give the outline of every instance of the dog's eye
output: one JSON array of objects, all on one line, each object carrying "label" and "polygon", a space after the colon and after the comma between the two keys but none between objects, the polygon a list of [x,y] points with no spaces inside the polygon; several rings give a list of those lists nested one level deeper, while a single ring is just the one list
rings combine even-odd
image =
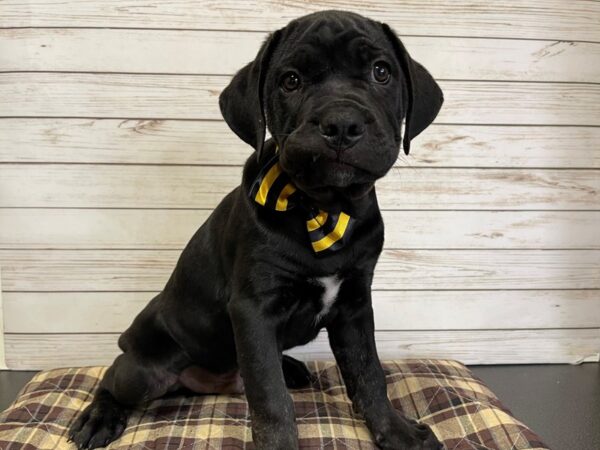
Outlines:
[{"label": "dog's eye", "polygon": [[300,85],[300,79],[297,73],[293,72],[288,72],[282,77],[281,84],[282,87],[285,91],[290,92],[298,89]]},{"label": "dog's eye", "polygon": [[390,79],[391,73],[390,66],[385,61],[379,61],[374,64],[373,69],[373,77],[376,82],[381,83],[386,83]]}]

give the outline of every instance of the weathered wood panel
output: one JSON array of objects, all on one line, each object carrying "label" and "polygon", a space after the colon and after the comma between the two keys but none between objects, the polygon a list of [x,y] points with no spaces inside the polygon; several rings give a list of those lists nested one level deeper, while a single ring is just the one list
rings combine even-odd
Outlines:
[{"label": "weathered wood panel", "polygon": [[[60,119],[0,118],[0,162],[34,162],[164,164],[197,165],[202,164],[241,165],[253,150],[233,133],[223,121],[214,121],[79,119]],[[415,139],[409,156],[402,155],[396,165],[418,167],[465,167],[600,168],[600,127],[442,125],[435,124]]]},{"label": "weathered wood panel", "polygon": [[[383,250],[375,274],[374,289],[402,289],[600,289],[600,251],[596,250]],[[3,272],[4,291],[157,291],[162,289],[173,269],[180,252],[179,250],[0,250],[0,262]]]},{"label": "weathered wood panel", "polygon": [[[600,344],[600,329],[536,330],[513,330],[415,331],[377,331],[376,336],[379,355],[383,359],[393,359],[409,357],[455,359],[467,364],[540,363],[578,363],[586,361],[598,361]],[[118,334],[6,334],[6,356],[8,366],[13,369],[41,369],[65,366],[98,365],[109,365],[119,352],[117,345]],[[325,334],[321,334],[314,342],[289,352],[304,359],[333,359]]]},{"label": "weathered wood panel", "polygon": [[4,337],[5,329],[4,325],[5,321],[4,318],[3,301],[4,303],[3,296],[2,281],[1,266],[0,269],[0,370],[7,369],[5,355]]},{"label": "weathered wood panel", "polygon": [[[0,71],[127,72],[131,73],[208,74],[233,74],[254,57],[267,33],[219,31],[100,29],[72,29],[27,28],[23,29],[0,29]],[[600,79],[600,44],[587,42],[549,41],[412,36],[402,38],[412,57],[424,64],[433,75],[441,79],[462,79],[532,81],[594,82]]]},{"label": "weathered wood panel", "polygon": [[[76,207],[99,208],[214,208],[241,180],[241,167],[140,166],[37,164],[0,164],[0,207]],[[519,210],[536,209],[569,210],[597,209],[600,199],[600,173],[596,170],[553,170],[439,169],[410,168],[394,168],[386,177],[377,182],[378,195],[382,209],[508,209]]]},{"label": "weathered wood panel", "polygon": [[[201,164],[242,165],[253,149],[238,138],[223,121],[138,120],[90,119],[5,119],[0,119],[0,162],[37,162],[157,164],[197,165]],[[581,136],[586,136],[587,130],[592,130],[589,138],[600,137],[600,128],[582,128]],[[592,160],[594,152],[575,149],[574,154]],[[563,128],[575,132],[571,136],[580,136],[578,129]],[[600,168],[600,148],[597,157]]]},{"label": "weathered wood panel", "polygon": [[[183,245],[226,192],[239,183],[242,162],[252,152],[222,123],[216,98],[233,73],[253,57],[265,33],[313,10],[355,8],[354,3],[335,0],[281,2],[277,0],[249,1],[109,0],[97,2],[4,0],[0,7],[0,258],[4,295],[8,361],[13,369],[108,363],[116,353],[116,336],[167,279]],[[392,173],[377,186],[387,226],[387,243],[376,274],[374,295],[378,346],[383,357],[421,356],[456,358],[470,363],[575,362],[600,359],[600,170],[600,105],[600,2],[521,0],[507,4],[486,1],[408,0],[400,6],[393,0],[364,3],[361,12],[397,27],[412,54],[440,79],[447,101],[435,125],[415,141],[410,157],[401,157]],[[297,351],[305,357],[332,358],[323,335],[314,343]]]},{"label": "weathered wood panel", "polygon": [[[385,248],[406,249],[468,249],[498,249],[600,249],[600,211],[383,211],[386,228]],[[194,233],[210,214],[211,210],[189,210],[55,209],[9,209],[0,209],[0,248],[12,249],[182,249]]]},{"label": "weathered wood panel", "polygon": [[[39,73],[0,73],[0,97],[5,102],[0,117],[14,116],[41,117],[171,118],[221,120],[218,105],[218,95],[229,80],[229,76],[193,75],[105,74],[67,73]],[[437,123],[559,125],[600,125],[600,84],[530,83],[524,82],[448,81],[439,81],[445,95],[445,103],[437,119]]]},{"label": "weathered wood panel", "polygon": [[[376,330],[435,330],[585,328],[600,327],[600,291],[595,290],[485,291],[373,291],[373,300]],[[4,311],[11,320],[6,323],[6,333],[96,333],[121,332],[129,326],[134,318],[156,293],[147,292],[8,292],[4,294]],[[524,310],[535,311],[535,314],[523,314]]]},{"label": "weathered wood panel", "polygon": [[435,0],[424,2],[420,0],[404,0],[400,6],[396,0],[357,3],[345,0],[328,0],[284,2],[277,0],[253,0],[241,2],[237,0],[205,1],[199,2],[175,0],[108,0],[95,2],[44,0],[33,2],[25,0],[3,0],[0,27],[82,27],[184,28],[221,30],[228,29],[269,31],[285,25],[289,20],[311,12],[330,9],[342,9],[351,10],[390,24],[401,34],[453,36],[514,37],[600,41],[598,22],[600,8],[596,2],[581,0],[520,0],[507,3],[479,0],[471,1]]},{"label": "weathered wood panel", "polygon": [[[557,329],[553,330],[501,330],[473,331],[469,330],[451,331],[376,331],[375,336],[380,359],[391,359],[415,357],[456,359],[467,364],[548,363],[565,363],[576,364],[588,361],[599,362],[600,329]],[[303,359],[328,359],[332,358],[325,336],[321,336],[306,346],[290,351]]]}]

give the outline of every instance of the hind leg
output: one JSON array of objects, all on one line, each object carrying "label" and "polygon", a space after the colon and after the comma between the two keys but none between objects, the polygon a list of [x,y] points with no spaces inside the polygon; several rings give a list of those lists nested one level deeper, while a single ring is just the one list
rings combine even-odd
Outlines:
[{"label": "hind leg", "polygon": [[166,369],[135,358],[129,353],[125,353],[118,356],[103,378],[91,404],[84,410],[70,428],[69,433],[69,440],[74,442],[78,449],[93,449],[105,446],[119,437],[124,432],[130,408],[164,395],[177,381],[177,375],[170,373]]},{"label": "hind leg", "polygon": [[304,363],[287,355],[282,355],[282,369],[286,385],[289,389],[299,389],[309,387],[313,382],[315,377],[313,375],[308,369]]},{"label": "hind leg", "polygon": [[98,447],[103,447],[115,440],[121,435],[125,428],[127,421],[128,414],[127,410],[120,405],[110,393],[109,391],[102,389],[96,395],[93,401],[79,416],[69,430],[69,441],[74,442],[78,449],[94,449]]}]

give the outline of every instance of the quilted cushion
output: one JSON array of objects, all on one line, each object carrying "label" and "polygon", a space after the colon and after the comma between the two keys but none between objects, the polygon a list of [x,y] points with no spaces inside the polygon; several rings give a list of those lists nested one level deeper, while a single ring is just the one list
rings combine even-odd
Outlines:
[{"label": "quilted cushion", "polygon": [[[494,394],[461,363],[445,360],[401,360],[384,362],[389,394],[395,408],[408,416],[429,424],[448,450],[475,449],[547,449],[538,436],[511,415]],[[250,423],[245,396],[189,396],[177,395],[158,400],[133,413],[122,436],[110,445],[108,449],[229,449],[252,448]],[[67,443],[66,432],[79,411],[91,401],[93,393],[106,368],[101,367],[59,369],[40,372],[24,388],[14,403],[0,415],[0,448],[4,450],[29,449],[72,449],[74,445]],[[294,401],[301,449],[375,449],[364,421],[353,412],[338,370],[334,362],[309,362],[309,368],[318,376],[314,388],[292,391]]]}]

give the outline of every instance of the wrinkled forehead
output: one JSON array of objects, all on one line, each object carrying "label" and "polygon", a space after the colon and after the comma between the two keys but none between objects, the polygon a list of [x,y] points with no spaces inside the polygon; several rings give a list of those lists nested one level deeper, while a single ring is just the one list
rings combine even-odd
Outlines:
[{"label": "wrinkled forehead", "polygon": [[385,56],[391,57],[393,50],[385,35],[377,23],[359,16],[350,15],[322,14],[316,17],[307,16],[293,22],[284,30],[283,41],[275,55],[276,63],[283,66],[308,69],[320,66],[325,62],[329,65],[337,64],[360,66],[367,63],[371,63],[374,59]]}]

